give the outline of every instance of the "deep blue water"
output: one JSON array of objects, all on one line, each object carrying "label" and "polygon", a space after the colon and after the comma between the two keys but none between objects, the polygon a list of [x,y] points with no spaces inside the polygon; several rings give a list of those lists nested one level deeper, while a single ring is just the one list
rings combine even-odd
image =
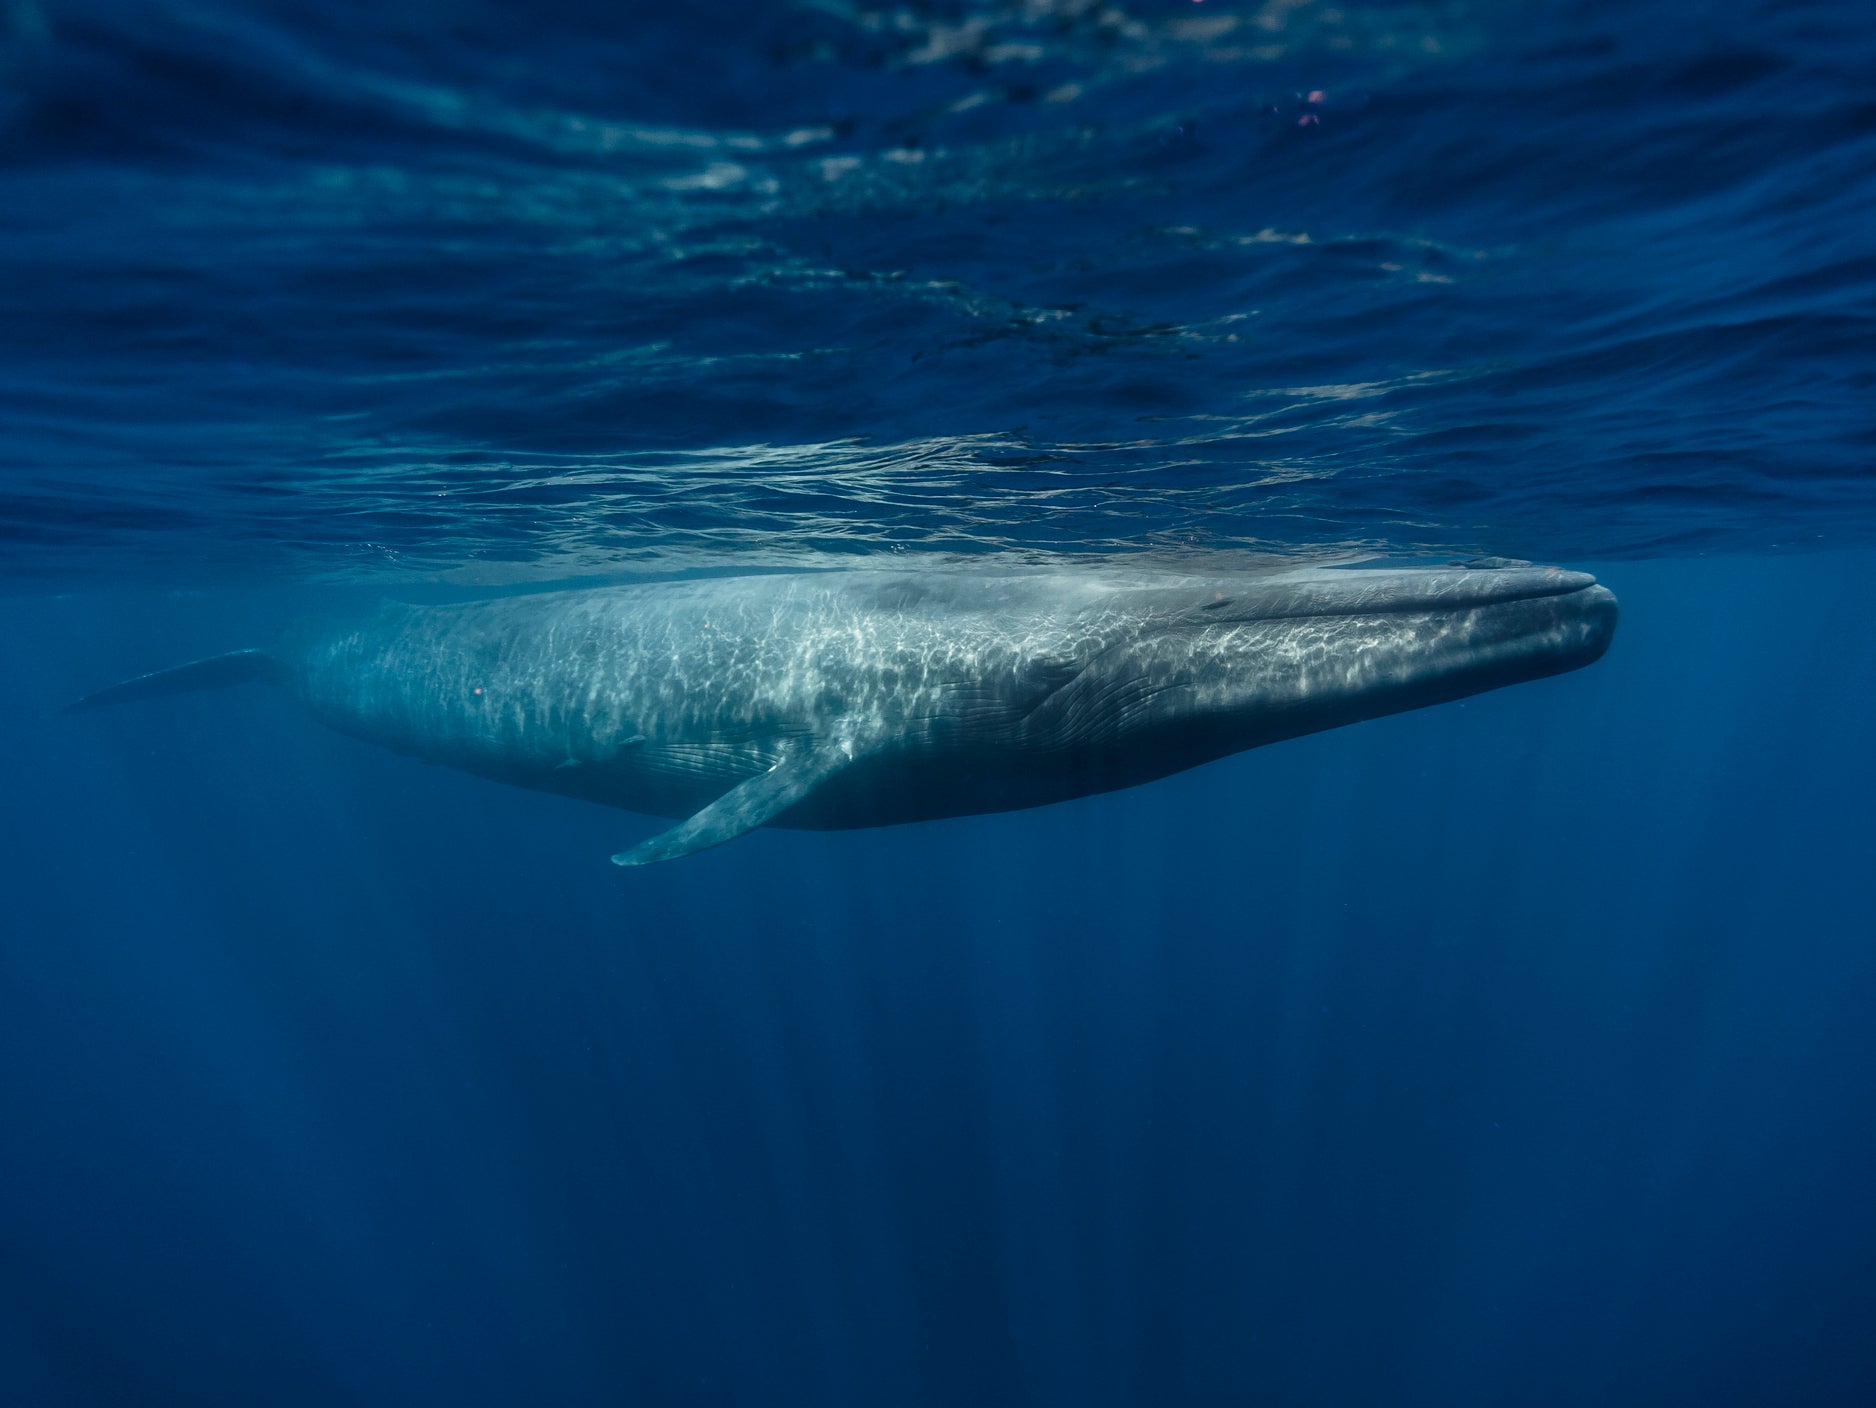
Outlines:
[{"label": "deep blue water", "polygon": [[[1876,26],[1851,3],[1052,3],[322,6],[14,0],[0,11],[0,721],[0,1400],[29,1404],[1860,1404],[1876,1401],[1876,742],[1876,477]],[[764,832],[685,862],[625,874],[604,861],[657,823],[438,770],[318,730],[285,697],[245,690],[64,719],[56,706],[115,677],[266,639],[284,617],[358,601],[752,565],[1237,549],[1432,559],[1496,552],[1590,568],[1623,598],[1615,649],[1587,671],[1255,751],[1148,787],[1031,812],[853,833]]]}]

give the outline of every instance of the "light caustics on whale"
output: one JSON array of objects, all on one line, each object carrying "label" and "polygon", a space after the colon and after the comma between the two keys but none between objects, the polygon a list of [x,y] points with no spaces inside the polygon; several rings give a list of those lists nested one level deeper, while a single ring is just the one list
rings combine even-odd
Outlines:
[{"label": "light caustics on whale", "polygon": [[389,606],[364,624],[295,626],[270,650],[244,650],[125,681],[76,702],[74,710],[259,679],[286,686],[325,724],[400,752],[525,787],[552,791],[682,821],[612,859],[630,866],[687,855],[765,825],[819,828],[872,826],[1029,807],[1144,783],[1247,748],[1582,667],[1606,651],[1617,619],[1616,598],[1587,574],[1538,567],[1166,572],[1117,567],[836,572],[749,576],[551,593],[444,606]]}]

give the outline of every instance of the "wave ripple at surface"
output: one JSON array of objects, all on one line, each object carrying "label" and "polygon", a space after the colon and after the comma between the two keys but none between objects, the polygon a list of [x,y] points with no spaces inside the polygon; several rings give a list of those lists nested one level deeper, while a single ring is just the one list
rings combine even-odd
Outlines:
[{"label": "wave ripple at surface", "polygon": [[694,5],[653,12],[398,3],[353,7],[17,1],[0,18],[0,538],[13,582],[121,575],[467,576],[493,580],[881,553],[1165,549],[1496,551],[1549,560],[1868,543],[1876,522],[1871,484],[1876,113],[1865,89],[1876,37],[1851,5],[1719,4],[1576,4],[1089,3]]}]

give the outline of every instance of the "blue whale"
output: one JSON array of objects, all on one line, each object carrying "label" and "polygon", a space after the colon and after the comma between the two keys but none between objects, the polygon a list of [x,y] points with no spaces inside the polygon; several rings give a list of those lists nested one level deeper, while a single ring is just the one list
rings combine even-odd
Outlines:
[{"label": "blue whale", "polygon": [[407,754],[513,784],[680,820],[675,826],[613,857],[622,866],[666,860],[719,844],[762,825],[821,828],[875,826],[1036,806],[1147,782],[1245,749],[1578,668],[1602,656],[1616,627],[1617,599],[1587,574],[1541,567],[1159,571],[1119,565],[1072,568],[958,568],[758,575],[545,593],[442,606],[390,605],[362,623],[296,625],[272,648],[235,652],[129,680],[78,700],[73,710],[253,680],[284,685],[327,725]]}]

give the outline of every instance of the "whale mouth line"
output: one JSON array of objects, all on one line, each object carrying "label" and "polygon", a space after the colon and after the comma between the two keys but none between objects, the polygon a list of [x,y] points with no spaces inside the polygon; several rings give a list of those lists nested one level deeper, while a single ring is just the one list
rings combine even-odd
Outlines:
[{"label": "whale mouth line", "polygon": [[1334,616],[1385,616],[1415,614],[1458,614],[1541,601],[1559,601],[1570,597],[1595,593],[1599,586],[1593,582],[1587,585],[1569,586],[1546,590],[1527,590],[1474,599],[1450,600],[1433,599],[1381,604],[1352,604],[1302,613],[1309,615]]},{"label": "whale mouth line", "polygon": [[1308,619],[1380,618],[1414,615],[1451,616],[1540,602],[1554,602],[1557,609],[1568,610],[1572,603],[1588,606],[1609,593],[1594,577],[1584,573],[1560,571],[1554,574],[1532,575],[1515,582],[1467,582],[1464,589],[1405,590],[1396,595],[1363,594],[1353,591],[1302,592],[1294,599],[1238,614],[1227,599],[1203,608],[1220,626],[1255,622]]}]

